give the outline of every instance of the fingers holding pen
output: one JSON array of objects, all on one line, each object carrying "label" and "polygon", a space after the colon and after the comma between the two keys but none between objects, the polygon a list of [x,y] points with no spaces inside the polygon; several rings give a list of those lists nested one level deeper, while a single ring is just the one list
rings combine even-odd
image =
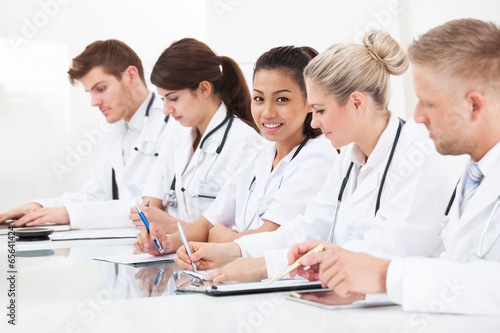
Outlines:
[{"label": "fingers holding pen", "polygon": [[186,249],[183,244],[176,252],[177,256],[175,259],[175,261],[182,270],[188,270],[192,269],[191,260],[188,254],[187,253]]},{"label": "fingers holding pen", "polygon": [[156,238],[167,253],[171,251],[168,247],[168,238],[164,231],[161,227],[154,223],[150,223],[150,232],[149,230],[151,240],[154,242],[155,237]]},{"label": "fingers holding pen", "polygon": [[220,262],[219,257],[214,255],[212,250],[212,246],[218,244],[213,244],[197,242],[188,242],[190,248],[192,252],[191,256],[188,255],[185,245],[178,248],[176,261],[180,267],[181,267],[185,270],[193,270],[192,263],[196,265],[197,269],[204,270],[211,269],[217,266]]}]

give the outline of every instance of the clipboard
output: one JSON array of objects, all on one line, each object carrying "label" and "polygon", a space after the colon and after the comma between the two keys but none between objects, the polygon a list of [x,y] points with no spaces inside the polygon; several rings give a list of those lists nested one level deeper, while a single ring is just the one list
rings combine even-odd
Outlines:
[{"label": "clipboard", "polygon": [[175,283],[178,291],[185,292],[200,292],[210,296],[224,296],[250,294],[277,292],[300,291],[312,291],[329,290],[322,288],[320,281],[311,282],[304,279],[282,280],[269,284],[265,281],[263,282],[241,283],[222,284],[209,281],[205,281],[186,274],[183,272],[175,272],[174,277]]}]

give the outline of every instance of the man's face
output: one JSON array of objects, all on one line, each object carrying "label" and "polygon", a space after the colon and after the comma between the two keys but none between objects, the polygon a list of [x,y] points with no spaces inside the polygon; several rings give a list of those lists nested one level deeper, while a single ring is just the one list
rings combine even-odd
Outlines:
[{"label": "man's face", "polygon": [[458,93],[454,94],[446,91],[445,87],[439,85],[438,79],[430,79],[429,72],[414,65],[413,71],[414,87],[417,96],[419,100],[415,109],[414,118],[416,122],[425,124],[429,132],[429,136],[433,140],[438,152],[444,155],[457,155],[470,153],[470,128],[466,110],[465,96],[462,96]]},{"label": "man's face", "polygon": [[93,68],[84,76],[80,80],[86,91],[91,93],[91,106],[97,106],[106,118],[107,123],[114,123],[122,119],[129,121],[135,111],[132,100],[131,92],[126,73],[123,74],[120,81],[114,76],[105,72],[101,66]]}]

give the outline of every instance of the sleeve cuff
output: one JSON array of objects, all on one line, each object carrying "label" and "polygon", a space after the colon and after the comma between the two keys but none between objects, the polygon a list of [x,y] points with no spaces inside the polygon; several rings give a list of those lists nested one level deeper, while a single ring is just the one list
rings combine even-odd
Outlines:
[{"label": "sleeve cuff", "polygon": [[211,207],[210,205],[208,209],[203,215],[203,216],[207,221],[213,225],[215,225],[214,221],[216,221],[216,219],[211,216],[210,211],[210,207]]},{"label": "sleeve cuff", "polygon": [[275,250],[266,251],[265,256],[266,266],[267,268],[268,278],[272,278],[282,271],[283,269],[287,267],[288,263],[287,256],[289,249],[281,249]]},{"label": "sleeve cuff", "polygon": [[236,243],[240,246],[242,257],[246,257],[259,258],[265,256],[265,251],[268,250],[276,249],[278,248],[272,237],[269,232],[263,232],[259,233],[247,235],[235,240]]},{"label": "sleeve cuff", "polygon": [[162,187],[158,187],[146,186],[145,187],[142,192],[142,197],[150,197],[159,199],[163,201],[164,199],[165,201],[165,195],[164,191]]},{"label": "sleeve cuff", "polygon": [[390,262],[386,278],[386,284],[387,294],[390,300],[398,304],[403,304],[403,292],[404,278],[405,260],[401,258],[397,259],[394,259]]},{"label": "sleeve cuff", "polygon": [[250,258],[251,256],[249,251],[247,251],[244,240],[242,243],[242,240],[244,237],[237,239],[233,242],[236,242],[240,248],[241,254],[243,258]]}]

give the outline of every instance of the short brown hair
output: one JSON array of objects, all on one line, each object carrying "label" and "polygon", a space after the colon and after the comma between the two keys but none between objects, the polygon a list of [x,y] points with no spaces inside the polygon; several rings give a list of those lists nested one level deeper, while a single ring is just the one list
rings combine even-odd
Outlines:
[{"label": "short brown hair", "polygon": [[500,83],[500,27],[496,24],[475,19],[461,19],[448,22],[429,31],[413,41],[408,50],[408,54],[412,63],[433,73],[439,78],[445,77],[454,87],[458,80],[460,84],[479,84],[485,87],[496,86]]},{"label": "short brown hair", "polygon": [[72,65],[68,72],[71,84],[85,76],[92,68],[100,66],[108,73],[114,76],[120,81],[123,73],[129,66],[134,66],[138,69],[139,76],[143,83],[146,85],[142,63],[137,54],[127,45],[119,40],[112,39],[103,41],[96,41],[87,46],[83,52],[72,60]]}]

